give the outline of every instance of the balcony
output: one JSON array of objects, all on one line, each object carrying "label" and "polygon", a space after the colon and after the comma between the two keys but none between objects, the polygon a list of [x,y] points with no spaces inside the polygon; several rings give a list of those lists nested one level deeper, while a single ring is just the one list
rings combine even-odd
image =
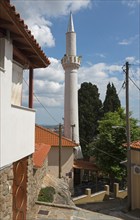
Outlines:
[{"label": "balcony", "polygon": [[76,56],[68,55],[64,55],[64,56],[61,61],[61,63],[65,69],[65,66],[68,66],[71,65],[69,66],[73,65],[77,68],[79,68],[81,61],[81,56]]},{"label": "balcony", "polygon": [[1,126],[1,155],[1,159],[0,163],[1,167],[5,166],[16,161],[33,153],[34,151],[35,130],[35,110],[27,108],[21,106],[11,105],[10,111],[6,112],[9,114],[3,114],[3,116]]}]

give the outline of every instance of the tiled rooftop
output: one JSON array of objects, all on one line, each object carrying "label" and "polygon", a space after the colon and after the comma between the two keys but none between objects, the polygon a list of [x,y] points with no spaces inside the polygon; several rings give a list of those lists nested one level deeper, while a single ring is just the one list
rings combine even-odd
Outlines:
[{"label": "tiled rooftop", "polygon": [[[58,145],[59,147],[59,135],[56,133],[52,131],[51,130],[38,125],[36,125],[35,128],[35,142],[38,143],[43,143],[53,146],[57,147]],[[66,138],[62,136],[62,146],[65,147],[73,147],[77,146],[77,144],[73,142],[69,139]]]},{"label": "tiled rooftop", "polygon": [[96,164],[92,162],[88,161],[80,160],[74,160],[74,164],[73,167],[77,169],[89,170],[96,171],[98,170],[98,168]]},{"label": "tiled rooftop", "polygon": [[36,143],[35,146],[35,151],[33,155],[33,163],[36,168],[38,168],[42,167],[43,164],[50,150],[51,146],[46,144],[40,143]]},{"label": "tiled rooftop", "polygon": [[[131,148],[134,149],[139,149],[140,151],[140,140],[136,140],[138,141],[134,141],[130,143]],[[125,147],[127,147],[127,143],[126,143],[122,145]]]},{"label": "tiled rooftop", "polygon": [[130,144],[131,148],[138,149],[140,149],[140,140],[136,141],[134,141]]}]

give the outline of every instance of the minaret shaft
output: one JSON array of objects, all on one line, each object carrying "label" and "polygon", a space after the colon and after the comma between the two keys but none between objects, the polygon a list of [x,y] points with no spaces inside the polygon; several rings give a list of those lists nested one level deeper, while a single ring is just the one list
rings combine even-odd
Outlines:
[{"label": "minaret shaft", "polygon": [[79,143],[79,129],[78,112],[78,103],[77,86],[77,70],[71,70],[71,72],[67,71],[65,73],[65,93],[64,116],[64,135],[68,138],[72,139],[77,143]]},{"label": "minaret shaft", "polygon": [[76,56],[76,33],[74,32],[74,28],[72,14],[70,14],[70,18],[68,27],[68,31],[66,34],[66,53],[62,59],[61,62],[63,67],[65,71],[65,88],[64,107],[64,133],[65,137],[69,138],[76,142],[78,145],[79,143],[79,127],[78,108],[78,91],[77,84],[78,86],[77,79],[77,73],[78,69],[80,66],[80,57]]},{"label": "minaret shaft", "polygon": [[76,33],[74,32],[67,32],[66,35],[66,55],[69,55],[76,56]]}]

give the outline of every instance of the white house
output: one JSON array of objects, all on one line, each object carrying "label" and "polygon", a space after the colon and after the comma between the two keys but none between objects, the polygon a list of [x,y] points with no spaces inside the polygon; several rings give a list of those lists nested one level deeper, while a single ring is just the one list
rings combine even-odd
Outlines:
[{"label": "white house", "polygon": [[[1,187],[2,191],[0,205],[0,219],[5,219],[8,215],[12,219],[19,219],[21,220],[26,219],[26,211],[28,211],[28,202],[27,193],[29,185],[28,184],[28,174],[27,176],[29,165],[28,160],[30,155],[34,152],[35,128],[35,110],[32,109],[33,95],[33,69],[38,68],[47,67],[50,63],[48,59],[41,49],[22,19],[21,19],[19,14],[15,11],[15,7],[11,5],[9,0],[1,0],[0,3],[0,161]],[[29,69],[29,108],[27,108],[22,106],[22,93],[23,71],[25,69]]]}]

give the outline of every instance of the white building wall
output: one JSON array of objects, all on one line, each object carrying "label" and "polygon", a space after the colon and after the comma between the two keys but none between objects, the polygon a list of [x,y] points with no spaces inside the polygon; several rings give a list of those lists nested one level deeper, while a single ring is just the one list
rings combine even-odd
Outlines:
[{"label": "white building wall", "polygon": [[[1,151],[0,158],[0,165],[1,167],[7,165],[6,160],[3,164],[2,159],[6,156],[2,154],[4,147],[7,151],[6,154],[7,156],[9,152],[8,151],[11,146],[9,146],[9,138],[11,131],[11,122],[10,124],[11,118],[11,114],[10,110],[11,102],[11,90],[12,72],[12,65],[13,51],[13,47],[11,42],[2,38],[1,40],[1,44],[3,48],[2,55],[4,58],[4,64],[3,69],[5,71],[1,71],[0,78],[1,78],[0,91],[1,102],[0,104],[1,114],[1,118],[0,122],[1,126],[1,130],[0,137],[1,135],[0,150]],[[11,163],[11,162],[12,161],[8,162]]]},{"label": "white building wall", "polygon": [[13,48],[12,43],[8,40],[3,38],[2,37],[0,42],[2,46],[3,50],[1,50],[2,55],[4,58],[4,65],[0,70],[0,167],[2,167],[14,162],[34,152],[34,137],[35,117],[35,112],[27,109],[20,109],[17,107],[12,107],[11,104],[12,89],[12,85],[13,53]]},{"label": "white building wall", "polygon": [[34,151],[34,144],[35,124],[35,111],[30,109],[25,108],[21,107],[13,106],[11,107],[10,116],[10,122],[6,121],[7,125],[7,128],[9,125],[10,131],[8,137],[6,132],[2,132],[2,145],[1,154],[3,155],[1,159],[1,167],[3,164],[3,166],[10,163],[18,160],[27,156],[28,155],[32,154]]},{"label": "white building wall", "polygon": [[[62,147],[61,154],[61,166],[62,164],[61,171],[62,171],[61,176],[69,185],[71,191],[73,191],[73,159],[74,161],[73,147]],[[59,147],[51,147],[51,148],[48,155],[48,173],[55,176],[55,177],[59,177]],[[68,175],[70,174],[71,176]]]}]

